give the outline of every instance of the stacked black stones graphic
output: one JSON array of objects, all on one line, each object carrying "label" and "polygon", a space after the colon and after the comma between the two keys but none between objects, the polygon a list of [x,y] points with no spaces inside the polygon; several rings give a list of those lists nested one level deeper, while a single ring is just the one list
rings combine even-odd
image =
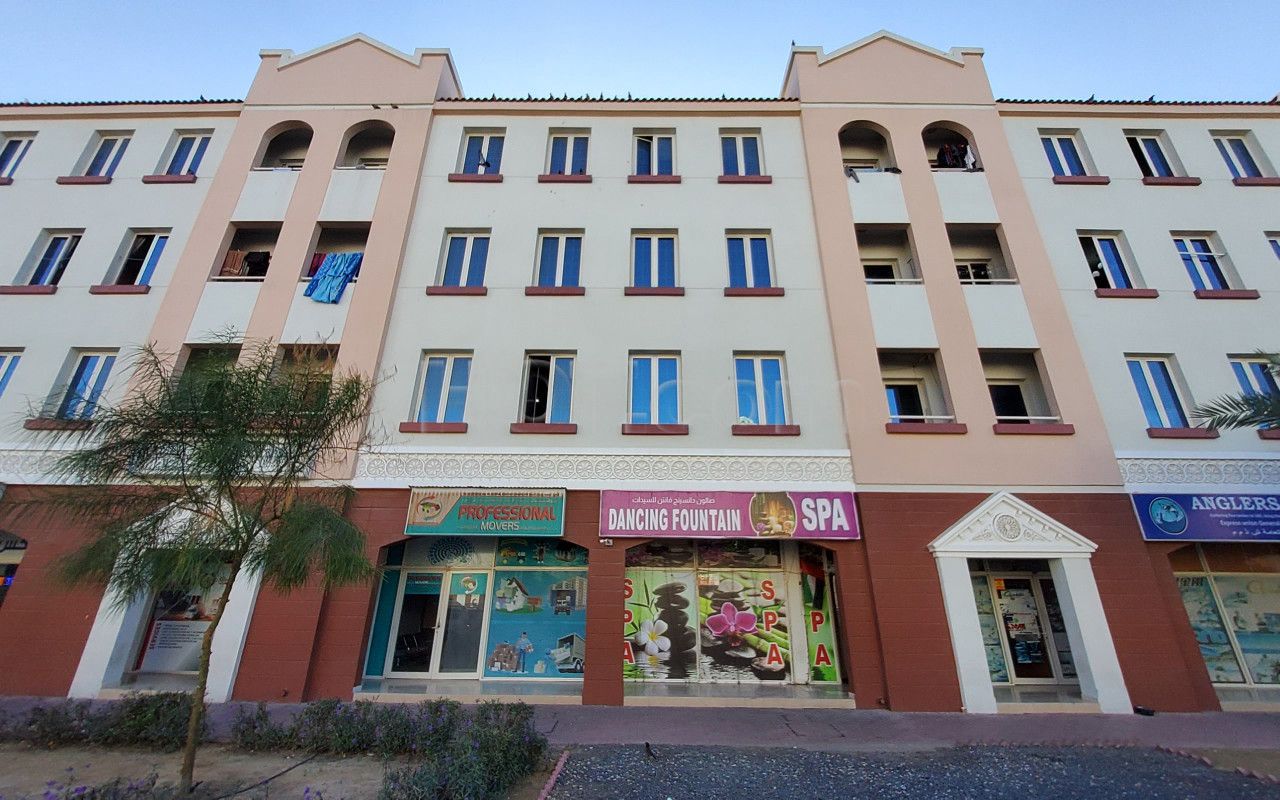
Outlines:
[{"label": "stacked black stones graphic", "polygon": [[685,584],[678,582],[671,582],[659,586],[654,592],[654,604],[658,611],[657,619],[667,624],[665,634],[671,641],[670,656],[667,662],[670,678],[684,678],[690,676],[695,660],[696,633],[688,624],[689,618],[687,611],[689,600],[682,594],[687,590]]}]

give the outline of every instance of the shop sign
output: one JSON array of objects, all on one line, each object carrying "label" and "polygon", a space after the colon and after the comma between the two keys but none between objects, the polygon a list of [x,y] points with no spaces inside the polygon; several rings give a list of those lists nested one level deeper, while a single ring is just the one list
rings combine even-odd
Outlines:
[{"label": "shop sign", "polygon": [[1244,494],[1136,494],[1132,497],[1145,541],[1280,541],[1280,495]]},{"label": "shop sign", "polygon": [[416,488],[411,491],[406,530],[407,535],[430,535],[435,534],[477,536],[519,535],[541,537],[562,537],[565,500],[565,490],[507,490]]},{"label": "shop sign", "polygon": [[796,539],[857,540],[860,536],[852,492],[780,492],[602,491],[601,496],[600,533],[601,538],[644,537]]}]

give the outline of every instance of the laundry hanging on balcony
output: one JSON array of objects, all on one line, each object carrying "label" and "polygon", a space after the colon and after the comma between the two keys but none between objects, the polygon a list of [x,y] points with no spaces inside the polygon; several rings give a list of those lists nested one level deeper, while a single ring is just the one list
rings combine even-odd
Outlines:
[{"label": "laundry hanging on balcony", "polygon": [[316,302],[335,304],[339,302],[347,286],[358,274],[363,258],[363,253],[328,253],[305,288],[304,296],[310,297]]}]

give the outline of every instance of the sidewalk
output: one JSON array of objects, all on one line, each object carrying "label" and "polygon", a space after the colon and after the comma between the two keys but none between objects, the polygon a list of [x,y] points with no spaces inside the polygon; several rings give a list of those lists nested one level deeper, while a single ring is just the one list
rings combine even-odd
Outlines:
[{"label": "sidewalk", "polygon": [[1181,749],[1206,748],[1280,750],[1280,713],[1235,713],[1158,714],[1154,716],[1061,714],[971,715],[956,713],[912,713],[871,710],[699,708],[626,708],[591,706],[538,706],[537,725],[553,745],[635,744],[788,747],[843,753],[918,750],[973,744],[1128,745]]}]

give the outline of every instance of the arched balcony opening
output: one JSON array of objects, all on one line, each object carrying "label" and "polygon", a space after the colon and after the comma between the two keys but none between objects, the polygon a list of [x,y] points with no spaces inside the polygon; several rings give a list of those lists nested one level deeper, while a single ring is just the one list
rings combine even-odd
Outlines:
[{"label": "arched balcony opening", "polygon": [[337,166],[341,169],[386,169],[395,135],[394,128],[386,122],[374,120],[358,124],[350,129],[345,136]]},{"label": "arched balcony opening", "polygon": [[887,130],[880,126],[867,121],[856,121],[845,125],[838,133],[843,170],[847,176],[854,177],[861,172],[900,172],[894,155]]},{"label": "arched balcony opening", "polygon": [[294,122],[273,128],[264,138],[265,144],[255,164],[256,169],[276,170],[280,169],[291,170],[301,170],[312,139],[313,132],[310,126],[300,122]]},{"label": "arched balcony opening", "polygon": [[971,132],[954,122],[941,121],[926,127],[922,133],[923,143],[931,169],[935,171],[948,170],[981,171],[982,163]]}]

